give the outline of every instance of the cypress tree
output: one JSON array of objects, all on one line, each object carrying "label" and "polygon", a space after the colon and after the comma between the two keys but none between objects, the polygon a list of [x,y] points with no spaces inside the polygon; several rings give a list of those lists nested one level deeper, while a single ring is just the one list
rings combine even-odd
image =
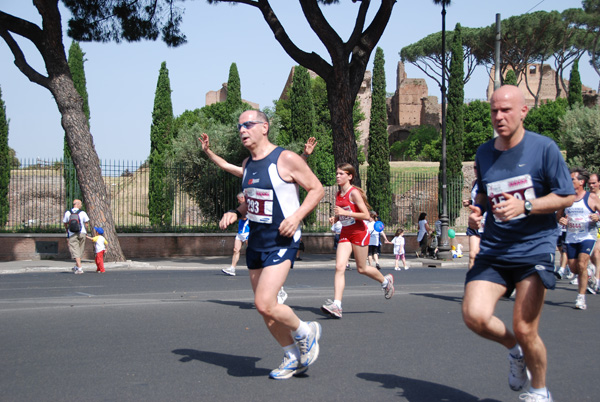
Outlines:
[{"label": "cypress tree", "polygon": [[386,85],[384,65],[384,54],[382,49],[378,47],[375,54],[372,83],[372,91],[371,114],[369,128],[367,183],[367,196],[370,204],[379,215],[382,221],[389,223],[391,218],[392,197],[390,185],[389,144],[387,128]]},{"label": "cypress tree", "polygon": [[170,226],[174,204],[173,199],[173,191],[171,181],[169,177],[167,162],[171,151],[173,122],[173,113],[170,83],[166,62],[162,62],[155,94],[151,131],[151,148],[149,160],[150,175],[149,180],[149,199],[148,206],[150,225],[155,226]]},{"label": "cypress tree", "polygon": [[8,145],[8,123],[6,115],[6,110],[4,102],[2,98],[2,92],[0,87],[0,226],[4,226],[8,223],[9,205],[9,201],[8,196],[10,183],[11,161],[12,161],[10,149]]},{"label": "cypress tree", "polygon": [[506,74],[503,84],[506,85],[512,85],[517,86],[517,80],[516,73],[511,68]]},{"label": "cypress tree", "polygon": [[464,59],[461,28],[460,24],[456,24],[451,44],[451,55],[448,97],[447,120],[447,176],[448,212],[450,221],[456,219],[460,213],[462,196],[461,192],[463,180],[462,173],[463,151],[464,115]]},{"label": "cypress tree", "polygon": [[[84,67],[84,58],[85,54],[82,50],[78,42],[73,41],[69,49],[68,62],[69,67],[73,80],[74,85],[77,91],[83,100],[83,110],[86,116],[89,126],[90,112]],[[77,179],[75,167],[72,160],[71,154],[71,150],[67,142],[65,133],[63,156],[63,173],[65,185],[65,209],[71,208],[73,199],[78,199],[83,200],[82,193]]]},{"label": "cypress tree", "polygon": [[575,60],[572,67],[570,75],[568,91],[568,104],[570,108],[583,105],[582,86],[580,75],[578,70],[578,66],[579,60]]},{"label": "cypress tree", "polygon": [[299,66],[295,66],[292,84],[290,91],[290,102],[291,116],[290,120],[291,126],[290,128],[291,136],[290,140],[304,143],[308,138],[314,136],[315,132],[315,113],[311,88],[311,79],[308,71],[305,67]]},{"label": "cypress tree", "polygon": [[227,85],[226,110],[228,118],[232,119],[235,121],[237,118],[236,114],[241,110],[242,106],[241,88],[241,84],[239,75],[236,63],[232,63],[230,67]]}]

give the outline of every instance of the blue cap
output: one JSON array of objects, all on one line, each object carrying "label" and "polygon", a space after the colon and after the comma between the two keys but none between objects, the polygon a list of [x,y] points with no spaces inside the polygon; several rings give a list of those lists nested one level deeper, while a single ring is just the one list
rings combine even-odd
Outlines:
[{"label": "blue cap", "polygon": [[97,233],[101,235],[104,234],[104,230],[100,227],[94,227],[94,229]]}]

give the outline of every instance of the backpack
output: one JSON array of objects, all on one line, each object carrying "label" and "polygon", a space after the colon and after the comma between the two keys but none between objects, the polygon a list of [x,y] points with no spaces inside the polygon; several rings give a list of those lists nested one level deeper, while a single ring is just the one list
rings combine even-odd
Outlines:
[{"label": "backpack", "polygon": [[82,211],[78,211],[76,212],[72,212],[69,218],[68,223],[68,230],[73,233],[77,233],[81,232],[81,226],[79,214]]}]

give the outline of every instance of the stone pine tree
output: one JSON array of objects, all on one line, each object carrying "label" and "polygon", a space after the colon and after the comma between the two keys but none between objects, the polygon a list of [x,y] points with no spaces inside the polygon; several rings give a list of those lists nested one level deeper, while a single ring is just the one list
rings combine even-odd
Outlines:
[{"label": "stone pine tree", "polygon": [[236,63],[232,63],[230,67],[227,85],[226,110],[228,117],[235,120],[237,119],[237,116],[233,117],[232,115],[240,111],[242,107],[241,83]]},{"label": "stone pine tree", "polygon": [[2,98],[2,92],[0,87],[0,227],[5,226],[8,221],[9,207],[9,201],[8,197],[10,181],[11,163],[12,161],[10,149],[8,143],[8,121],[6,115],[6,110],[4,102]]},{"label": "stone pine tree", "polygon": [[582,89],[582,85],[580,75],[578,70],[578,66],[579,60],[575,60],[572,67],[570,75],[568,91],[568,104],[570,108],[583,105]]},{"label": "stone pine tree", "polygon": [[[90,112],[84,67],[84,58],[85,54],[82,50],[78,42],[73,41],[69,49],[68,60],[69,67],[75,88],[83,100],[83,109],[89,125],[90,116]],[[66,135],[65,133],[63,161],[63,174],[65,186],[65,209],[71,208],[73,199],[79,199],[84,201],[80,186],[79,185],[75,168],[71,155],[71,150],[68,144]]]},{"label": "stone pine tree", "polygon": [[367,178],[367,196],[370,204],[379,215],[382,221],[389,223],[391,218],[392,197],[390,185],[389,144],[387,128],[386,85],[384,65],[384,54],[381,48],[377,47],[375,54],[372,84],[372,92],[371,115],[369,127],[368,161]]},{"label": "stone pine tree", "polygon": [[447,176],[448,212],[450,221],[456,219],[460,213],[461,206],[463,177],[462,173],[463,151],[464,115],[464,60],[461,29],[460,24],[457,24],[452,38],[451,47],[451,56],[449,80],[448,95],[447,120]]},{"label": "stone pine tree", "polygon": [[517,80],[516,73],[513,71],[515,70],[510,69],[506,74],[506,75],[503,82],[504,85],[512,85],[517,86]]},{"label": "stone pine tree", "polygon": [[149,182],[149,197],[148,206],[150,225],[155,226],[170,226],[174,204],[173,199],[173,191],[169,173],[168,164],[172,141],[173,117],[170,82],[166,62],[162,62],[155,94],[151,131],[151,148],[149,160],[150,175]]}]

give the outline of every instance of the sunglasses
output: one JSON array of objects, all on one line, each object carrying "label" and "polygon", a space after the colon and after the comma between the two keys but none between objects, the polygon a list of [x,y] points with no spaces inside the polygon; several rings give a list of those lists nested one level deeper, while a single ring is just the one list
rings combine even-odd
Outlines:
[{"label": "sunglasses", "polygon": [[237,126],[238,131],[241,130],[242,127],[246,129],[250,129],[256,125],[257,124],[263,124],[267,122],[259,121],[247,121],[243,123],[238,123]]}]

